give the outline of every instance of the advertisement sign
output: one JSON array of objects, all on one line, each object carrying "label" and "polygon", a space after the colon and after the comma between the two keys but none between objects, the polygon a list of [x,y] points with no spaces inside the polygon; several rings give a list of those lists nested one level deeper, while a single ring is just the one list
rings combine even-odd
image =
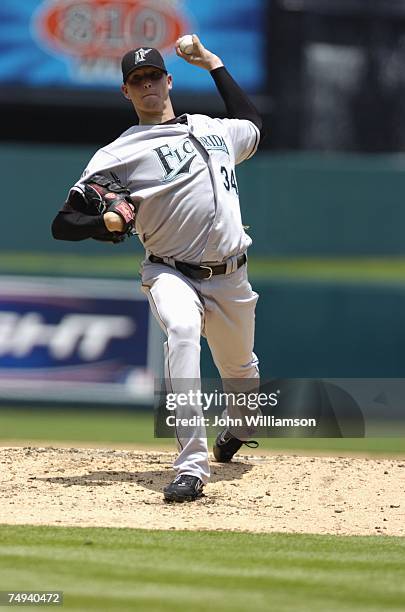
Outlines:
[{"label": "advertisement sign", "polygon": [[161,348],[160,332],[152,321],[147,300],[135,282],[85,279],[64,279],[21,277],[0,277],[0,399],[9,399],[77,401],[150,404],[153,400],[154,376],[159,372]]},{"label": "advertisement sign", "polygon": [[121,82],[120,59],[129,49],[139,47],[156,47],[164,54],[169,72],[174,72],[176,90],[209,91],[212,87],[212,81],[206,71],[194,69],[175,55],[174,46],[176,39],[182,35],[195,32],[200,35],[205,45],[223,59],[233,75],[243,87],[251,91],[259,91],[264,81],[264,16],[265,4],[259,0],[233,0],[232,5],[211,0],[200,2],[185,0],[28,0],[17,2],[13,0],[3,0],[0,7],[0,83],[7,86],[32,87],[91,88],[116,88]]}]

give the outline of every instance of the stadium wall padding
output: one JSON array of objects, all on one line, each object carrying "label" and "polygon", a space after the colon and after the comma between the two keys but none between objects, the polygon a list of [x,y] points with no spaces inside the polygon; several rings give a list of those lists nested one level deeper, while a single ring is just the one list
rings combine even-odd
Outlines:
[{"label": "stadium wall padding", "polygon": [[[254,158],[238,166],[237,173],[242,205],[243,222],[250,227],[249,231],[254,241],[250,253],[256,256],[353,256],[405,255],[405,155],[394,155],[272,154],[259,152]],[[63,203],[69,188],[77,179],[97,147],[81,147],[22,145],[3,143],[0,147],[0,166],[2,170],[2,199],[7,203],[7,226],[19,229],[3,233],[1,250],[81,253],[110,251],[115,248],[92,240],[79,243],[66,243],[53,240],[50,233],[51,220]],[[119,246],[120,252],[142,251],[137,240]]]},{"label": "stadium wall padding", "polygon": [[[341,282],[309,282],[272,280],[256,282],[253,278],[252,285],[259,295],[256,311],[256,325],[255,352],[259,358],[261,374],[265,379],[276,377],[287,378],[405,378],[405,283],[396,285],[382,284],[360,284]],[[217,376],[206,342],[202,344],[202,371],[205,376]]]}]

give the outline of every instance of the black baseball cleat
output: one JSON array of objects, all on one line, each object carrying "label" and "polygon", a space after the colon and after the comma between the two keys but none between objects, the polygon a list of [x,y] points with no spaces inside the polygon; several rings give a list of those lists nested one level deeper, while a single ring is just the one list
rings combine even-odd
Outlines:
[{"label": "black baseball cleat", "polygon": [[193,501],[202,496],[202,493],[204,485],[200,478],[190,475],[184,474],[180,474],[167,486],[164,489],[164,497],[166,501],[182,502],[187,501]]},{"label": "black baseball cleat", "polygon": [[233,436],[229,431],[225,429],[216,438],[213,448],[213,453],[217,462],[226,463],[231,461],[233,457],[244,444],[250,448],[257,448],[259,444],[256,440],[246,441],[242,441]]}]

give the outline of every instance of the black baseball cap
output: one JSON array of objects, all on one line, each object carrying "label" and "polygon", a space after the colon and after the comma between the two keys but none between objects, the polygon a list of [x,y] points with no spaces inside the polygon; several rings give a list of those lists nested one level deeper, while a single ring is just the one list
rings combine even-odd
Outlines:
[{"label": "black baseball cap", "polygon": [[127,52],[123,57],[121,64],[122,67],[123,81],[125,83],[130,73],[136,69],[142,67],[149,66],[157,68],[161,70],[167,74],[167,70],[162,56],[156,48],[140,47]]}]

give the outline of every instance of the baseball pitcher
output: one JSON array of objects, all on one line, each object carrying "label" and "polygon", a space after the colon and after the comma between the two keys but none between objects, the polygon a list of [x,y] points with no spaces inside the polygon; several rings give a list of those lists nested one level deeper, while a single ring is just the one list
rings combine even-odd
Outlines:
[{"label": "baseball pitcher", "polygon": [[[52,237],[62,240],[94,239],[120,242],[132,233],[137,232],[146,252],[141,272],[143,291],[147,294],[152,312],[165,333],[165,377],[173,393],[183,392],[185,384],[197,388],[200,384],[200,336],[206,337],[215,363],[223,380],[259,378],[258,361],[253,351],[255,306],[258,298],[248,281],[246,252],[252,241],[242,226],[235,166],[254,155],[259,143],[263,123],[255,108],[228,72],[220,58],[205,48],[197,36],[193,35],[191,48],[184,49],[180,39],[176,44],[176,54],[189,63],[209,71],[225,104],[228,118],[219,119],[197,114],[175,116],[170,97],[173,81],[158,50],[144,47],[129,51],[122,59],[122,93],[132,103],[140,124],[131,127],[114,141],[96,152],[79,180],[71,189],[64,206],[52,223]],[[205,431],[200,428],[195,431],[176,429],[179,453],[174,464],[177,475],[163,491],[167,501],[191,501],[200,497],[210,475]],[[228,462],[247,440],[238,438],[227,428],[218,435],[213,450],[217,461]],[[191,406],[177,406],[176,417],[190,414]]]}]

